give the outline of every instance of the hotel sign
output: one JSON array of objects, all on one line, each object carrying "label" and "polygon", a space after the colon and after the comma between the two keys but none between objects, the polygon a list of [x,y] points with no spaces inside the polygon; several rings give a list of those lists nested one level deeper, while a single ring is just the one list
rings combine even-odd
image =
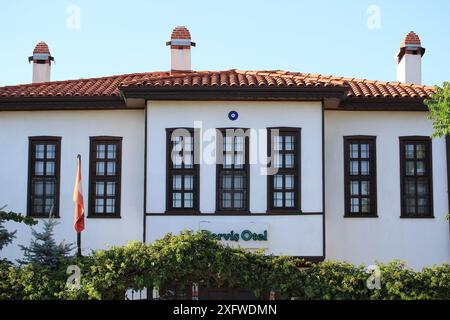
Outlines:
[{"label": "hotel sign", "polygon": [[233,230],[230,231],[226,233],[214,233],[208,230],[201,230],[210,232],[213,238],[220,241],[222,240],[227,241],[233,241],[237,242],[241,240],[246,241],[267,241],[268,239],[268,234],[267,230],[265,230],[261,232],[254,232],[250,230],[246,229],[241,232]]}]

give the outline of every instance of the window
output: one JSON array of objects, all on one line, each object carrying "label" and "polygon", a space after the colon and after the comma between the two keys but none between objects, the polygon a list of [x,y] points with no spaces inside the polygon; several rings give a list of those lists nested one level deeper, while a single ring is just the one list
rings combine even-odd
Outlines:
[{"label": "window", "polygon": [[120,218],[121,182],[121,157],[122,137],[91,137],[90,142],[90,155],[89,200],[89,217]]},{"label": "window", "polygon": [[242,213],[249,213],[249,138],[247,129],[218,129],[216,142],[217,146],[216,171],[216,210],[219,212]]},{"label": "window", "polygon": [[344,166],[345,216],[348,217],[377,217],[377,198],[376,175],[376,137],[370,136],[350,136],[344,138]]},{"label": "window", "polygon": [[29,163],[28,196],[28,215],[35,217],[49,217],[50,213],[55,217],[59,217],[59,200],[60,178],[60,155],[61,137],[29,137]]},{"label": "window", "polygon": [[432,172],[431,139],[428,137],[400,137],[400,159],[401,181],[401,216],[408,218],[422,218],[433,217],[432,194]]},{"label": "window", "polygon": [[269,213],[274,212],[293,211],[300,212],[300,158],[300,143],[301,137],[299,128],[270,128],[268,131],[268,156],[271,160],[269,164],[268,173],[268,202],[267,207]]},{"label": "window", "polygon": [[177,212],[190,213],[198,213],[199,209],[199,165],[196,160],[195,152],[199,149],[195,147],[195,131],[191,128],[178,128],[176,129],[167,129],[167,174],[166,189],[167,193],[166,202],[166,213],[173,213]]}]

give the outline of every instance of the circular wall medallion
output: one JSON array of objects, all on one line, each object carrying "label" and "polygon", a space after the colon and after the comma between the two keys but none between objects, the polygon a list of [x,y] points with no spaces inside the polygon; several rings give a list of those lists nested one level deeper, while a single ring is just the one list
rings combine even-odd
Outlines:
[{"label": "circular wall medallion", "polygon": [[230,111],[228,114],[228,118],[232,121],[234,121],[238,119],[239,115],[236,111]]}]

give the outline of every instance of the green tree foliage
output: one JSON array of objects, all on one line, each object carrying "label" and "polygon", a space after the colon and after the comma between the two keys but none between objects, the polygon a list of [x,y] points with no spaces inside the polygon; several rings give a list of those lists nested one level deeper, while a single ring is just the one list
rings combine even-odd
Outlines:
[{"label": "green tree foliage", "polygon": [[6,246],[12,242],[15,237],[16,231],[9,232],[3,225],[5,221],[14,221],[20,223],[24,223],[28,225],[33,225],[38,222],[30,217],[26,217],[18,213],[17,213],[11,211],[7,212],[2,210],[6,208],[6,206],[2,206],[4,207],[0,207],[0,251]]},{"label": "green tree foliage", "polygon": [[64,241],[58,244],[56,242],[54,238],[54,227],[59,224],[56,220],[51,217],[43,222],[44,223],[42,232],[39,232],[33,228],[32,233],[33,239],[28,247],[21,245],[19,246],[23,253],[25,258],[18,260],[19,264],[25,265],[26,264],[32,264],[47,267],[51,269],[56,269],[60,264],[62,259],[67,258],[74,248],[74,244],[66,244]]},{"label": "green tree foliage", "polygon": [[444,82],[442,86],[443,87],[435,86],[436,92],[432,94],[431,99],[425,100],[425,104],[428,106],[430,113],[429,117],[433,122],[433,128],[434,130],[433,137],[441,137],[450,134],[450,82]]},{"label": "green tree foliage", "polygon": [[[189,289],[194,282],[201,287],[223,287],[248,288],[257,295],[271,290],[275,291],[277,299],[288,299],[292,297],[299,299],[378,299],[382,300],[403,299],[450,299],[450,264],[426,268],[419,272],[408,269],[401,261],[395,261],[385,264],[378,264],[381,271],[381,289],[369,290],[366,285],[369,275],[363,266],[355,266],[349,263],[329,261],[318,263],[310,263],[291,257],[274,257],[223,246],[204,232],[193,233],[185,232],[177,236],[169,235],[149,245],[138,242],[131,242],[125,246],[94,251],[91,255],[79,258],[71,257],[63,259],[57,270],[34,263],[19,267],[0,264],[0,299],[124,299],[126,289],[140,290],[147,286],[149,293],[153,286],[176,285]],[[65,286],[67,277],[65,273],[68,265],[78,265],[82,271],[80,289],[69,289]]]}]

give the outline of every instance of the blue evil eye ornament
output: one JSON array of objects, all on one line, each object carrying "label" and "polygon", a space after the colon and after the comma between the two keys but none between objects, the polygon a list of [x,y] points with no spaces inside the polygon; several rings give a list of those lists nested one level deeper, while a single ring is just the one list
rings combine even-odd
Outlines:
[{"label": "blue evil eye ornament", "polygon": [[232,121],[234,121],[238,119],[239,115],[236,111],[230,111],[228,114],[228,118]]}]

